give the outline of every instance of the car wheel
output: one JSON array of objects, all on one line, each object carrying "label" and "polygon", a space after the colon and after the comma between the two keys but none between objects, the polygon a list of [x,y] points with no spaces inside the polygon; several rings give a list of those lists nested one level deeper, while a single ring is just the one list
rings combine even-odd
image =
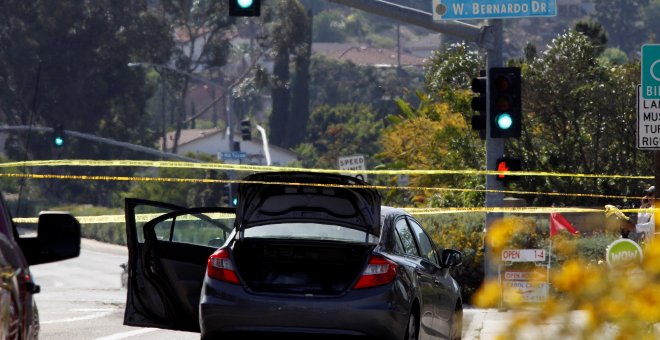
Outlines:
[{"label": "car wheel", "polygon": [[451,339],[454,340],[461,340],[462,336],[462,309],[461,309],[457,306],[454,313],[452,320],[451,331]]},{"label": "car wheel", "polygon": [[417,340],[418,338],[418,325],[415,313],[411,311],[409,318],[409,319],[404,340]]}]

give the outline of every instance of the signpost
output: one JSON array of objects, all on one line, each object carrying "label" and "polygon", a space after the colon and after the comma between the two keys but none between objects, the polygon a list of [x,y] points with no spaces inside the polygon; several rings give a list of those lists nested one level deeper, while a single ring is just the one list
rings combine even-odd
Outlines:
[{"label": "signpost", "polygon": [[557,16],[557,9],[556,0],[433,0],[433,20],[437,21],[442,20],[483,19],[508,18],[535,17]]},{"label": "signpost", "polygon": [[637,93],[637,149],[656,150],[660,150],[660,99],[645,99],[642,95],[642,86],[638,86]]},{"label": "signpost", "polygon": [[548,262],[545,263],[547,254],[545,249],[504,249],[501,254],[501,260],[510,266],[514,263],[519,262],[534,262],[543,265],[547,265],[546,271],[532,270],[513,270],[509,269],[505,270],[503,275],[500,267],[500,281],[503,289],[502,298],[502,302],[511,303],[518,301],[529,303],[543,302],[547,300],[549,291],[548,276],[549,264],[550,259],[548,255]]},{"label": "signpost", "polygon": [[[355,156],[338,157],[338,165],[340,170],[366,170],[366,166],[365,159],[363,155],[353,155]],[[367,175],[363,173],[364,174],[352,174],[352,175],[361,179],[367,182]]]}]

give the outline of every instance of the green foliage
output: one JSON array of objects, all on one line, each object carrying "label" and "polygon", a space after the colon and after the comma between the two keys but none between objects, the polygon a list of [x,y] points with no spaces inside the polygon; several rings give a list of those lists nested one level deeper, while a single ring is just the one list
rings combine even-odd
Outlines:
[{"label": "green foliage", "polygon": [[[509,144],[509,154],[521,157],[525,168],[534,171],[544,171],[574,173],[598,173],[639,175],[652,173],[652,154],[636,150],[635,139],[635,88],[639,78],[639,63],[631,63],[619,66],[604,65],[598,62],[598,51],[584,35],[572,31],[556,38],[545,54],[534,59],[529,65],[523,63],[523,98],[524,120],[522,137]],[[606,195],[635,195],[647,184],[629,180],[603,180],[529,176],[516,183],[516,188],[544,192],[579,193],[596,193]],[[601,206],[612,202],[603,199],[569,196],[556,197],[536,196],[530,204],[535,205],[550,205],[554,203],[582,206]]]},{"label": "green foliage", "polygon": [[[86,223],[81,225],[81,236],[84,238],[93,239],[102,242],[121,245],[126,245],[126,230],[125,223]],[[122,216],[125,212],[121,209],[116,209],[87,205],[66,205],[53,208],[52,206],[50,210],[67,211],[77,218],[87,216],[117,215]]]},{"label": "green foliage", "polygon": [[[215,206],[229,206],[223,201],[225,190],[225,185],[220,183],[206,183],[176,182],[147,181],[136,183],[126,195],[128,197],[132,197],[169,203],[186,207]],[[149,169],[146,174],[150,177],[154,177],[178,179],[182,178],[189,179],[228,179],[227,174],[212,170],[183,169],[173,168],[161,168],[155,171]],[[212,161],[211,156],[195,155],[208,163]],[[194,155],[187,155],[191,157]]]},{"label": "green foliage", "polygon": [[378,120],[376,114],[367,105],[353,104],[342,104],[334,107],[324,105],[317,108],[311,114],[309,127],[306,136],[305,141],[294,150],[302,157],[303,167],[332,169],[337,167],[337,158],[343,156],[350,156],[356,154],[365,154],[367,168],[372,168],[377,161],[372,157],[380,151],[380,147],[377,142],[383,126],[382,120]]},{"label": "green foliage", "polygon": [[599,58],[599,62],[603,63],[608,66],[615,65],[623,65],[627,64],[629,60],[627,56],[624,52],[617,48],[607,48]]},{"label": "green foliage", "polygon": [[449,214],[447,215],[419,215],[415,216],[424,226],[441,253],[443,249],[453,249],[461,251],[463,256],[463,264],[452,271],[452,276],[460,283],[463,301],[470,301],[472,295],[482,283],[484,276],[484,257],[483,228],[485,221],[485,216],[482,214]]},{"label": "green foliage", "polygon": [[320,13],[314,17],[313,34],[313,40],[317,42],[344,42],[347,36],[345,30],[346,25],[344,16],[341,12],[332,10],[327,10]]},{"label": "green foliage", "polygon": [[[480,56],[472,51],[464,44],[456,44],[445,47],[441,52],[436,52],[425,68],[426,75],[425,90],[417,93],[419,104],[415,109],[403,100],[395,101],[400,112],[398,116],[388,119],[394,124],[385,130],[380,140],[384,150],[379,156],[385,164],[384,168],[397,169],[469,169],[482,168],[485,157],[485,149],[477,134],[468,127],[472,114],[470,106],[471,93],[467,90],[472,78],[477,75],[481,64]],[[387,204],[402,204],[407,205],[413,202],[418,205],[439,207],[454,206],[475,206],[483,204],[483,195],[473,191],[458,192],[446,191],[406,192],[407,198],[401,201],[401,194],[386,197]],[[411,176],[411,184],[415,186],[445,188],[453,188],[457,182],[465,189],[484,189],[483,178],[463,176]]]},{"label": "green foliage", "polygon": [[593,15],[598,22],[600,22],[607,32],[610,42],[610,46],[619,48],[628,54],[632,54],[640,50],[641,43],[647,41],[646,28],[651,28],[656,25],[657,19],[644,23],[643,18],[649,4],[650,0],[594,0],[594,11]]},{"label": "green foliage", "polygon": [[311,76],[310,85],[310,106],[312,110],[322,105],[335,106],[341,104],[355,103],[368,105],[374,109],[381,118],[396,112],[396,108],[391,101],[397,98],[401,98],[408,102],[418,103],[414,90],[422,86],[423,75],[417,70],[412,68],[408,69],[380,68],[356,65],[350,62],[341,62],[324,58],[325,57],[314,56],[311,61],[310,72]]},{"label": "green foliage", "polygon": [[607,34],[604,29],[602,25],[598,22],[590,20],[576,22],[574,26],[574,30],[583,34],[589,38],[593,46],[597,49],[597,53],[600,54],[606,49],[607,45]]}]

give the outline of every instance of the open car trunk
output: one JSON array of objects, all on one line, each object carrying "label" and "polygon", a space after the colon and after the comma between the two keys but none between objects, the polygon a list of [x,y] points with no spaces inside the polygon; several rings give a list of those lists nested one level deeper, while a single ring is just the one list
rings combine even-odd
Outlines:
[{"label": "open car trunk", "polygon": [[233,251],[236,269],[248,288],[256,292],[270,293],[326,295],[339,295],[352,287],[358,279],[375,245],[371,244],[330,241],[308,241],[264,238],[245,238],[235,243]]}]

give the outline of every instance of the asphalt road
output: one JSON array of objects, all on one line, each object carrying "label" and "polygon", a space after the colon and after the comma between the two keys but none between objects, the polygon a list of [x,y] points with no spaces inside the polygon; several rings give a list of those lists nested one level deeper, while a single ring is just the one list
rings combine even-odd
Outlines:
[{"label": "asphalt road", "polygon": [[[40,314],[41,326],[40,338],[52,340],[114,340],[121,339],[174,340],[199,339],[199,333],[180,332],[158,329],[123,326],[123,318],[126,290],[121,287],[120,276],[122,270],[119,265],[127,261],[127,251],[125,247],[110,245],[90,240],[83,240],[81,254],[78,258],[61,262],[32,266],[32,273],[37,284],[41,285],[41,292],[35,296]],[[479,336],[483,311],[467,308],[464,318],[464,339],[485,339]]]},{"label": "asphalt road", "polygon": [[33,266],[31,270],[37,284],[41,285],[41,291],[35,298],[39,309],[41,325],[40,338],[56,340],[112,340],[129,338],[162,340],[177,339],[199,339],[199,335],[195,333],[179,332],[149,328],[140,328],[123,326],[123,314],[127,291],[121,287],[120,276],[122,270],[119,265],[127,261],[127,251],[125,247],[114,246],[90,240],[83,240],[81,254],[78,258],[60,262]]}]

